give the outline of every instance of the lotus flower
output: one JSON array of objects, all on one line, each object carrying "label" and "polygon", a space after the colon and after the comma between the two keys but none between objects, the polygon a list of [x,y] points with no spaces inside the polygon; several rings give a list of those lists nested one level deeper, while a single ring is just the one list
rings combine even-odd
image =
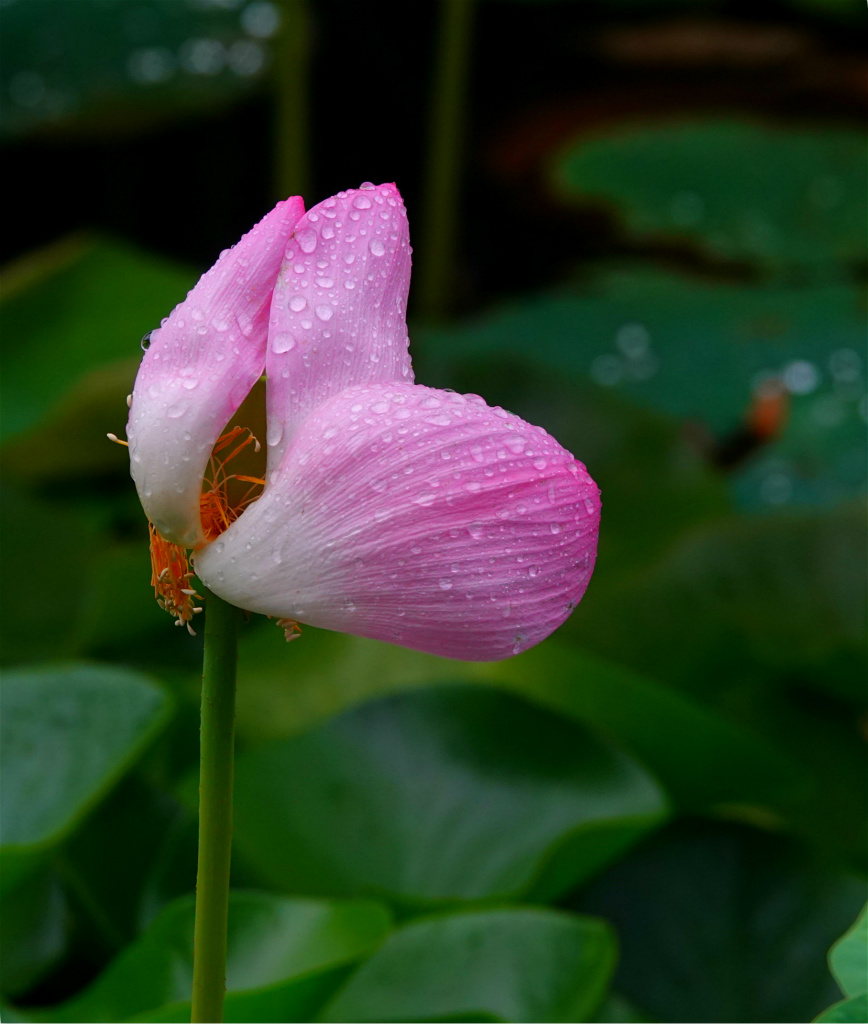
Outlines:
[{"label": "lotus flower", "polygon": [[[162,603],[188,626],[194,609],[185,549],[192,548],[196,573],[206,586],[231,604],[278,618],[291,636],[301,622],[455,658],[496,661],[539,643],[564,621],[584,594],[595,560],[600,511],[599,491],[582,464],[543,430],[475,397],[413,384],[405,316],[411,254],[405,210],[395,185],[363,186],[328,199],[305,214],[297,197],[283,202],[218,261],[151,337],[132,395],[128,431],[132,474],[152,529],[155,586]],[[261,492],[231,506],[227,497],[228,461],[254,439],[239,428],[224,434],[227,423],[264,371],[267,397],[267,467]]]}]

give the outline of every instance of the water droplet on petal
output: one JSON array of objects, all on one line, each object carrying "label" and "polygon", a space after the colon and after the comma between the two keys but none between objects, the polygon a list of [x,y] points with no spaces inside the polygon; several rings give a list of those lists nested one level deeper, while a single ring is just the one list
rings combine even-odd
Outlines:
[{"label": "water droplet on petal", "polygon": [[315,250],[317,243],[317,236],[316,232],[310,229],[306,229],[297,233],[295,237],[302,252],[309,254]]},{"label": "water droplet on petal", "polygon": [[327,321],[331,319],[334,313],[334,310],[332,306],[325,304],[316,306],[315,310],[316,316],[322,321]]},{"label": "water droplet on petal", "polygon": [[290,299],[288,304],[290,309],[295,312],[300,312],[306,307],[307,302],[304,296],[300,295],[293,295]]},{"label": "water droplet on petal", "polygon": [[266,444],[273,447],[281,443],[283,436],[284,430],[282,422],[276,418],[271,418],[268,423],[266,437]]},{"label": "water droplet on petal", "polygon": [[289,332],[279,332],[272,340],[272,350],[278,354],[287,352],[293,349],[296,344],[295,338]]},{"label": "water droplet on petal", "polygon": [[370,197],[359,195],[354,198],[353,205],[356,209],[367,209],[371,207],[372,203]]},{"label": "water droplet on petal", "polygon": [[385,251],[386,251],[385,246],[380,239],[374,238],[369,244],[369,248],[372,254],[378,257],[384,255]]}]

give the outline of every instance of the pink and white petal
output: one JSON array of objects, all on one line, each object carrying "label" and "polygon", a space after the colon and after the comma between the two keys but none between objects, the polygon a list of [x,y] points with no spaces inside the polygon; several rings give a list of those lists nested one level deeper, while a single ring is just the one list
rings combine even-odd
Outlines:
[{"label": "pink and white petal", "polygon": [[196,555],[196,569],[205,584],[224,599],[246,609],[459,659],[496,660],[521,652],[545,638],[565,620],[584,594],[594,566],[600,515],[599,490],[583,466],[544,431],[480,399],[413,385],[393,384],[349,389],[315,410],[301,426],[278,471],[272,475],[264,493],[221,537]]},{"label": "pink and white petal", "polygon": [[297,427],[315,406],[350,386],[387,381],[413,381],[406,324],[406,306],[411,266],[407,215],[398,190],[392,183],[344,191],[312,208],[299,223],[289,243],[272,304],[267,361],[269,470],[278,465]]},{"label": "pink and white petal", "polygon": [[299,196],[284,200],[231,249],[226,250],[151,337],[135,382],[127,430],[130,448],[131,470],[145,513],[167,540],[190,548],[204,542],[199,513],[199,498],[203,477],[214,443],[265,368],[269,306],[287,241],[304,208]]}]

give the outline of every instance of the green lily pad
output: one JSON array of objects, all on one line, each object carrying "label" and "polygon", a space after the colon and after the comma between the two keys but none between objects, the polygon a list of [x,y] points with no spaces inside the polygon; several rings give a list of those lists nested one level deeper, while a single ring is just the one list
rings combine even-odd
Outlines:
[{"label": "green lily pad", "polygon": [[320,1014],[320,1021],[507,1021],[572,1022],[588,1020],[604,996],[615,963],[616,945],[612,932],[604,921],[534,908],[505,908],[495,910],[444,915],[415,921],[394,933],[377,953],[365,963]]},{"label": "green lily pad", "polygon": [[4,856],[17,857],[47,848],[69,834],[117,781],[165,725],[172,711],[169,696],[146,677],[126,670],[91,665],[48,667],[8,673],[4,681],[1,754],[4,789],[0,821],[0,843]]},{"label": "green lily pad", "polygon": [[8,541],[4,546],[4,586],[2,590],[0,622],[0,660],[7,665],[29,661],[68,657],[79,653],[78,638],[96,591],[95,566],[99,558],[101,543],[97,524],[77,510],[51,503],[4,485],[0,491],[0,531]]},{"label": "green lily pad", "polygon": [[840,1001],[815,1018],[815,1024],[863,1024],[868,1018],[868,995],[862,993],[861,995],[848,999]]},{"label": "green lily pad", "polygon": [[[377,948],[388,932],[391,919],[383,906],[366,900],[336,903],[284,898],[264,893],[235,891],[230,896],[227,965],[226,1021],[308,1021],[344,976],[348,966]],[[183,897],[165,908],[142,937],[125,949],[97,980],[83,992],[59,1006],[39,1011],[39,1019],[52,1022],[189,1021],[192,978],[193,897]]]},{"label": "green lily pad", "polygon": [[667,1022],[784,1022],[809,1020],[835,997],[835,986],[824,964],[824,951],[864,902],[864,881],[819,863],[794,842],[744,827],[703,822],[683,822],[666,829],[605,874],[568,905],[583,912],[604,916],[617,928],[622,955],[615,981],[616,989],[656,1018]]},{"label": "green lily pad", "polygon": [[637,1008],[619,993],[610,991],[604,1002],[597,1010],[593,1018],[594,1024],[654,1024],[654,1019]]},{"label": "green lily pad", "polygon": [[[87,906],[76,906],[76,940],[78,948],[95,949],[95,957],[104,960],[138,936],[168,902],[192,890],[196,876],[196,817],[163,789],[144,779],[144,769],[130,773],[62,846],[61,871],[73,882],[72,895],[87,893]],[[164,754],[162,745],[156,756]]]},{"label": "green lily pad", "polygon": [[794,512],[756,518],[726,517],[685,535],[654,568],[641,573],[621,587],[586,601],[568,623],[568,632],[591,650],[708,697],[740,676],[793,677],[860,701],[863,693],[866,623],[864,507],[856,503],[825,513]]},{"label": "green lily pad", "polygon": [[868,988],[868,926],[868,908],[863,908],[859,917],[849,930],[833,946],[829,954],[830,969],[844,994],[849,997],[855,997],[864,994]]},{"label": "green lily pad", "polygon": [[56,872],[44,865],[28,873],[25,880],[3,895],[3,926],[0,930],[0,987],[5,994],[12,996],[24,991],[44,974],[59,960],[66,948],[68,913],[66,899]]},{"label": "green lily pad", "polygon": [[[780,379],[788,390],[782,436],[739,472],[732,485],[733,494],[744,507],[773,510],[783,504],[833,504],[866,491],[864,312],[861,293],[848,286],[827,284],[810,287],[750,286],[707,282],[657,270],[626,266],[598,273],[576,288],[527,298],[493,309],[482,317],[453,328],[419,333],[414,340],[421,380],[479,392],[549,430],[582,460],[602,486],[606,507],[603,524],[629,507],[632,530],[648,546],[650,527],[669,517],[682,530],[691,512],[696,522],[708,506],[709,488],[694,465],[703,449],[709,453],[741,426],[769,378]],[[690,431],[675,429],[664,444],[663,424],[641,414],[634,404],[695,424]],[[606,406],[604,393],[632,399],[617,415],[614,400]],[[646,492],[643,486],[652,475],[658,490]],[[626,526],[616,532],[619,543],[631,532]],[[643,517],[631,514],[641,504]]]},{"label": "green lily pad", "polygon": [[3,66],[2,87],[7,97],[0,126],[6,136],[52,127],[108,133],[129,130],[131,124],[147,126],[155,120],[176,120],[181,112],[195,112],[247,96],[260,82],[272,56],[269,38],[279,25],[279,16],[267,11],[238,18],[238,5],[225,3],[179,5],[171,0],[140,0],[132,10],[127,3],[101,3],[96,0],[33,0],[10,6],[4,17],[8,54]]},{"label": "green lily pad", "polygon": [[841,990],[848,998],[836,1003],[815,1018],[815,1024],[862,1024],[868,1017],[868,932],[868,908],[864,908],[855,923],[831,948],[828,959],[831,972]]},{"label": "green lily pad", "polygon": [[676,237],[691,241],[718,257],[752,261],[777,271],[793,266],[834,273],[837,267],[865,261],[864,139],[860,131],[775,127],[730,119],[706,119],[621,126],[605,135],[577,140],[559,156],[550,173],[555,190],[572,202],[605,204],[615,210],[627,232],[644,240]]},{"label": "green lily pad", "polygon": [[800,764],[759,734],[719,714],[683,694],[628,669],[617,662],[598,658],[586,651],[551,640],[514,659],[478,667],[481,679],[531,698],[592,727],[613,738],[651,771],[682,810],[707,810],[730,806],[753,807],[771,815],[787,814],[790,808],[812,792],[811,780]]},{"label": "green lily pad", "polygon": [[[116,375],[133,380],[142,335],[156,326],[186,294],[196,275],[174,264],[140,252],[125,244],[105,240],[73,238],[28,256],[4,271],[0,304],[0,328],[5,336],[16,339],[16,344],[3,346],[0,368],[5,383],[1,435],[4,440],[35,426],[61,401],[75,402],[88,390],[100,395],[100,380],[112,388],[122,388],[105,368],[109,363],[124,363]],[[108,429],[120,434],[127,415],[121,391],[116,424]],[[94,435],[94,448],[104,440]],[[104,377],[86,377],[98,370]],[[72,390],[79,398],[66,398]]]},{"label": "green lily pad", "polygon": [[239,668],[238,731],[247,742],[260,742],[297,734],[373,697],[429,686],[434,681],[447,684],[466,680],[507,690],[609,736],[653,773],[680,809],[707,809],[727,805],[752,805],[782,814],[812,786],[799,761],[787,756],[762,736],[718,714],[695,699],[611,660],[596,656],[555,637],[517,657],[494,663],[463,663],[364,639],[305,627],[302,639],[288,652],[280,630],[265,624],[243,635]]},{"label": "green lily pad", "polygon": [[404,694],[365,704],[309,733],[249,750],[238,757],[235,796],[235,836],[237,851],[272,884],[290,891],[340,896],[376,893],[413,906],[445,901],[513,898],[530,892],[547,897],[594,873],[666,817],[666,802],[657,784],[632,760],[580,726],[511,695],[457,685]]}]

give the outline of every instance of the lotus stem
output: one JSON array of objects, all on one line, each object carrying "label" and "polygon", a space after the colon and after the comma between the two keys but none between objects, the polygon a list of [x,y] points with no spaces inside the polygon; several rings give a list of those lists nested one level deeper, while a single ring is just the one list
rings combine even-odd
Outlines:
[{"label": "lotus stem", "polygon": [[427,165],[425,169],[423,239],[416,295],[418,316],[433,322],[449,314],[449,297],[452,292],[458,217],[458,200],[467,92],[467,82],[472,29],[474,0],[441,0],[439,36],[435,58],[433,92],[430,111]]},{"label": "lotus stem", "polygon": [[222,1023],[226,983],[226,963],[232,824],[236,675],[240,611],[206,590],[203,677],[201,707],[198,857],[195,915],[192,1006],[191,1021],[195,1024],[218,1024]]}]

